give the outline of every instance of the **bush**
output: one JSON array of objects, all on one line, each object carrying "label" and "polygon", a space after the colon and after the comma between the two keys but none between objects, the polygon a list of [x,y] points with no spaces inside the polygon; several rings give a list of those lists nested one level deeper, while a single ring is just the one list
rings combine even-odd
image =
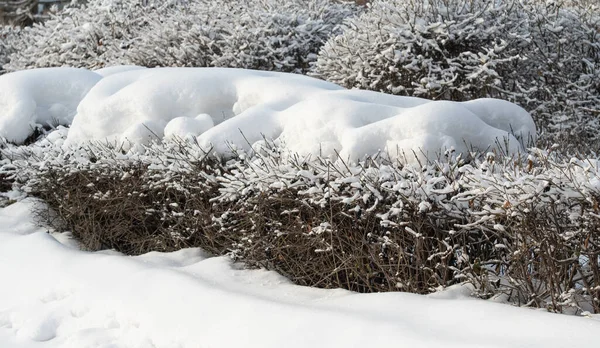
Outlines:
[{"label": "bush", "polygon": [[[52,147],[41,149],[35,146],[5,149],[5,164],[2,171],[32,194],[43,199],[88,249],[112,248],[134,255],[152,250],[167,251],[196,245],[216,254],[226,254],[249,265],[277,270],[299,284],[329,288],[340,287],[362,292],[401,291],[428,293],[462,282],[474,284],[480,297],[502,297],[519,304],[566,312],[586,310],[600,312],[600,228],[600,188],[597,181],[600,171],[598,161],[564,158],[550,151],[534,150],[527,159],[507,158],[491,154],[462,159],[448,153],[437,160],[413,166],[404,166],[372,158],[356,165],[317,159],[303,159],[283,153],[268,143],[251,155],[241,153],[227,161],[209,157],[195,145],[166,143],[148,146],[145,153],[129,154],[98,144],[64,152]],[[50,214],[41,218],[58,226]]]},{"label": "bush", "polygon": [[205,0],[184,1],[176,0],[150,2],[149,6],[142,6],[137,2],[122,0],[115,1],[95,0],[83,5],[64,10],[45,22],[25,29],[18,39],[9,41],[14,47],[6,68],[12,71],[35,67],[68,66],[92,68],[121,64],[133,64],[151,67],[160,66],[220,66],[296,72],[306,72],[321,47],[330,35],[337,33],[343,20],[358,11],[356,5],[329,0],[229,0],[225,1]]},{"label": "bush", "polygon": [[10,43],[15,41],[14,37],[19,33],[19,28],[4,25],[0,25],[0,76],[6,71],[2,68],[4,64],[8,63],[9,59],[9,55],[13,53],[13,48]]},{"label": "bush", "polygon": [[373,2],[368,12],[347,22],[344,34],[330,39],[321,50],[315,68],[315,75],[344,86],[375,90],[393,94],[410,95],[436,99],[466,100],[482,97],[497,97],[514,101],[531,112],[542,130],[542,138],[551,139],[561,131],[582,136],[591,143],[597,140],[600,127],[598,116],[600,109],[600,38],[598,30],[600,23],[599,7],[590,1],[546,2],[538,1],[526,2],[512,1],[492,2],[484,0],[445,1],[441,0],[382,0]]},{"label": "bush", "polygon": [[12,46],[13,53],[9,56],[10,60],[5,66],[5,70],[12,71],[35,68],[67,66],[93,69],[102,67],[108,64],[118,64],[126,62],[122,59],[123,52],[131,43],[133,39],[148,30],[146,18],[155,11],[172,6],[173,1],[167,1],[157,9],[156,7],[144,8],[140,6],[138,2],[125,0],[93,0],[85,4],[67,8],[51,16],[48,20],[23,29],[20,35],[15,37],[6,44]]},{"label": "bush", "polygon": [[487,94],[480,89],[499,83],[497,75],[493,70],[518,54],[514,42],[502,40],[506,37],[507,25],[513,24],[512,8],[507,5],[490,6],[486,0],[448,2],[439,0],[411,1],[392,0],[388,1],[375,1],[368,12],[353,20],[349,20],[343,34],[333,38],[323,47],[316,65],[316,73],[326,79],[344,86],[375,90],[395,94],[411,95],[434,99],[467,100]]},{"label": "bush", "polygon": [[153,35],[142,36],[126,54],[131,63],[147,66],[211,66],[245,68],[304,73],[309,69],[320,48],[330,35],[336,34],[343,19],[353,15],[356,9],[348,4],[342,4],[327,0],[300,1],[278,0],[265,1],[257,0],[191,3],[182,16],[179,9],[175,9],[165,17],[155,18],[153,27],[166,29],[156,31]]}]

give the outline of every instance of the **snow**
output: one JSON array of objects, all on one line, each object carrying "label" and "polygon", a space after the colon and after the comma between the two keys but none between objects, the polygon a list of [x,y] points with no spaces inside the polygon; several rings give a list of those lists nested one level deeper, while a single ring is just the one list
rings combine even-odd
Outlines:
[{"label": "snow", "polygon": [[111,251],[93,253],[81,251],[68,234],[49,233],[32,222],[33,201],[25,200],[0,209],[0,311],[0,347],[324,347],[376,347],[394,345],[402,347],[551,347],[595,346],[600,328],[598,318],[585,318],[554,314],[469,298],[467,287],[457,287],[428,297],[404,293],[358,294],[340,290],[325,290],[295,286],[277,274],[262,270],[244,270],[224,257],[209,257],[197,249],[186,249],[172,253],[151,253],[135,257],[127,257]]},{"label": "snow", "polygon": [[118,65],[116,66],[105,67],[103,68],[94,70],[94,72],[102,76],[102,77],[106,77],[111,75],[128,71],[139,70],[145,69],[145,67],[138,66],[132,65]]},{"label": "snow", "polygon": [[[509,137],[509,151],[518,151],[521,145],[509,132],[526,135],[535,134],[535,126],[529,114],[516,105],[499,100],[483,99],[465,103],[434,102],[423,99],[393,96],[368,91],[348,90],[326,82],[303,76],[279,73],[232,69],[204,68],[165,68],[130,71],[106,77],[95,86],[81,103],[67,140],[68,145],[92,139],[106,139],[110,142],[144,144],[163,136],[174,137],[198,136],[198,143],[219,153],[227,153],[232,146],[248,150],[255,143],[265,137],[278,140],[294,153],[336,157],[338,152],[342,158],[353,160],[385,150],[394,158],[414,151],[434,155],[442,149],[454,148],[466,152],[469,146],[484,149],[494,146],[496,141]],[[198,115],[203,115],[204,121],[198,122]]]},{"label": "snow", "polygon": [[81,100],[94,85],[101,79],[100,75],[84,69],[64,68],[48,68],[22,71],[0,76],[0,136],[12,142],[21,143],[29,136],[38,123],[44,126],[56,123],[66,125],[71,124],[78,105]]},{"label": "snow", "polygon": [[145,126],[161,137],[168,122],[179,117],[195,118],[201,114],[208,114],[216,126],[201,135],[199,140],[208,147],[213,143],[219,152],[227,152],[227,141],[240,145],[246,144],[240,131],[251,141],[262,139],[261,133],[273,137],[277,136],[281,127],[276,117],[279,110],[284,110],[313,94],[341,87],[322,81],[298,75],[233,69],[207,68],[159,68],[124,72],[108,76],[95,86],[79,105],[78,114],[72,125],[67,142],[72,144],[92,139],[107,139],[112,142],[146,143],[156,138],[142,133]]},{"label": "snow", "polygon": [[509,102],[491,99],[480,99],[467,102],[432,101],[418,98],[395,96],[370,91],[348,90],[334,84],[304,76],[283,73],[221,68],[158,68],[148,69],[132,66],[117,66],[91,72],[80,69],[58,68],[18,72],[0,76],[0,135],[16,143],[22,142],[36,123],[47,123],[54,118],[62,124],[72,124],[64,146],[77,145],[92,139],[124,144],[125,148],[166,138],[183,138],[197,141],[204,149],[227,155],[234,148],[247,150],[265,138],[276,140],[292,153],[347,159],[352,161],[382,152],[393,158],[402,157],[410,161],[413,155],[433,157],[441,151],[453,149],[463,153],[471,149],[490,150],[499,147],[512,153],[523,149],[517,137],[527,140],[535,138],[536,128],[530,115],[523,109]]},{"label": "snow", "polygon": [[164,135],[166,138],[179,139],[184,139],[190,136],[198,136],[207,131],[214,126],[213,118],[209,115],[204,113],[193,118],[191,117],[178,117],[171,120],[166,126],[164,130]]}]

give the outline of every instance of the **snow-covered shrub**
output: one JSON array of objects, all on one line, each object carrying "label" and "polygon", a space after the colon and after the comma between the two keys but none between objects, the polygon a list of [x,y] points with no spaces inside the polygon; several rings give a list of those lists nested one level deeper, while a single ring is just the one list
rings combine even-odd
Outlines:
[{"label": "snow-covered shrub", "polygon": [[600,68],[600,9],[593,1],[579,0],[567,1],[508,1],[464,0],[453,1],[433,0],[381,0],[373,2],[368,12],[357,18],[348,21],[343,34],[330,39],[321,50],[315,69],[316,75],[347,87],[356,87],[405,95],[424,96],[429,98],[458,100],[490,96],[511,100],[531,111],[545,133],[555,133],[559,130],[577,132],[586,131],[591,140],[595,139],[600,128],[598,121]]},{"label": "snow-covered shrub", "polygon": [[146,66],[209,66],[232,67],[295,72],[306,72],[314,60],[321,46],[330,36],[338,33],[341,22],[355,13],[356,7],[329,0],[243,0],[213,1],[205,0],[188,2],[183,8],[174,8],[158,17],[151,20],[151,27],[156,29],[145,35],[140,36],[127,52],[126,56],[131,63]]},{"label": "snow-covered shrub", "polygon": [[382,0],[371,3],[370,10],[359,17],[348,21],[343,34],[329,40],[320,53],[316,66],[316,74],[326,79],[344,86],[383,91],[388,93],[420,96],[433,99],[465,100],[480,96],[494,95],[492,87],[503,83],[495,70],[502,69],[519,54],[519,27],[515,28],[517,12],[509,2],[492,3],[486,0],[461,0],[457,1],[427,0],[406,1],[402,0]]},{"label": "snow-covered shrub", "polygon": [[273,0],[261,6],[257,6],[261,1],[244,1],[235,1],[236,5],[243,4],[246,8],[240,18],[230,25],[221,45],[221,55],[212,63],[216,66],[247,68],[303,73],[307,72],[316,58],[321,47],[329,37],[341,33],[340,24],[347,18],[355,14],[356,9],[350,5],[328,0],[309,1],[303,0]]},{"label": "snow-covered shrub", "polygon": [[522,8],[528,17],[528,46],[521,52],[521,58],[513,64],[512,79],[516,83],[506,91],[507,97],[531,111],[541,128],[552,135],[566,133],[573,137],[580,138],[589,143],[598,142],[600,133],[600,6],[597,2],[585,0],[534,2]]},{"label": "snow-covered shrub", "polygon": [[358,11],[356,5],[329,0],[225,0],[173,0],[148,2],[147,6],[130,0],[92,0],[85,4],[64,10],[45,22],[25,29],[19,38],[10,42],[14,47],[7,69],[11,71],[34,67],[65,66],[94,68],[124,63],[148,66],[218,66],[301,72],[305,72],[314,60],[321,46],[330,35],[338,33],[341,22]]},{"label": "snow-covered shrub", "polygon": [[34,196],[42,198],[89,249],[111,248],[135,254],[152,250],[164,251],[197,245],[211,252],[229,255],[250,265],[275,269],[299,284],[331,288],[340,287],[358,291],[402,291],[429,293],[459,282],[471,282],[481,297],[500,297],[523,305],[546,308],[553,311],[600,311],[600,217],[600,166],[596,160],[568,159],[549,151],[533,150],[527,158],[505,158],[493,153],[462,158],[450,152],[438,159],[417,165],[404,166],[374,158],[355,165],[318,158],[305,158],[287,155],[269,142],[225,162],[208,156],[196,144],[172,142],[148,145],[143,152],[127,153],[104,144],[92,144],[67,151],[61,150],[63,129],[34,146],[20,147],[7,146],[1,172]]},{"label": "snow-covered shrub", "polygon": [[[146,20],[150,29],[133,39],[124,54],[128,63],[148,67],[165,67],[169,66],[192,67],[203,67],[211,65],[213,57],[220,54],[218,41],[222,37],[224,28],[222,28],[224,21],[223,17],[227,18],[236,17],[235,12],[228,15],[219,14],[220,7],[214,2],[201,1],[203,6],[197,6],[192,3],[169,8],[159,11],[154,15],[147,15]],[[228,8],[228,1],[223,1],[222,8]],[[216,7],[217,11],[211,13]]]},{"label": "snow-covered shrub", "polygon": [[8,62],[10,53],[13,53],[13,47],[10,43],[14,42],[14,37],[18,34],[20,30],[18,27],[14,27],[10,26],[0,25],[0,75],[6,72],[2,66]]},{"label": "snow-covered shrub", "polygon": [[[145,8],[141,7],[137,1],[123,0],[93,0],[88,3],[66,9],[51,16],[48,20],[23,29],[20,35],[9,42],[14,52],[10,57],[10,62],[4,67],[10,71],[39,67],[49,67],[66,66],[75,67],[98,68],[110,63],[114,64],[119,62],[122,50],[127,48],[133,38],[146,29],[146,17],[157,9],[152,6]],[[173,1],[165,1],[162,6],[168,6]]]}]

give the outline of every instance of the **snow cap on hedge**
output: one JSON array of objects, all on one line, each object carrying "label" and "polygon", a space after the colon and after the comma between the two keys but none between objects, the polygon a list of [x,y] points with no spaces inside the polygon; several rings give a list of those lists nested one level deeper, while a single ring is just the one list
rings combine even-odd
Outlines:
[{"label": "snow cap on hedge", "polygon": [[416,153],[431,156],[449,148],[465,152],[471,147],[483,150],[508,142],[506,150],[513,152],[522,149],[518,138],[526,140],[535,136],[536,128],[529,114],[521,108],[509,102],[491,99],[482,99],[461,103],[395,96],[370,91],[348,90],[333,84],[301,75],[234,69],[208,68],[156,68],[154,69],[132,70],[107,76],[94,86],[80,104],[66,142],[69,146],[91,140],[107,140],[114,143],[123,143],[125,147],[138,144],[146,144],[163,136],[186,138],[196,135],[199,145],[222,154],[230,154],[233,148],[250,150],[251,146],[265,138],[276,139],[292,153],[317,155],[354,160],[382,151],[394,158]]}]

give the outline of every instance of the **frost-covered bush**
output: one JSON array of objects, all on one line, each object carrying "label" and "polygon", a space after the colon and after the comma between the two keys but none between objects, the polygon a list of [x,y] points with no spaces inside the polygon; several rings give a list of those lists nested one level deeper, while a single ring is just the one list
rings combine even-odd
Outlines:
[{"label": "frost-covered bush", "polygon": [[488,95],[492,92],[481,91],[502,83],[495,69],[504,69],[508,62],[518,56],[519,40],[508,40],[511,35],[518,37],[521,33],[514,26],[514,16],[519,13],[507,2],[492,3],[486,0],[453,1],[431,0],[382,0],[373,2],[369,11],[357,18],[347,21],[344,33],[329,40],[322,50],[316,65],[316,73],[328,80],[346,86],[435,99],[469,100],[475,97]]},{"label": "frost-covered bush", "polygon": [[530,110],[538,121],[538,127],[547,132],[570,131],[579,135],[585,130],[589,140],[596,139],[600,125],[598,121],[600,106],[599,92],[600,70],[600,8],[593,1],[577,0],[567,2],[462,0],[454,1],[432,0],[380,0],[373,2],[368,12],[347,22],[343,34],[329,40],[320,52],[315,71],[316,75],[347,87],[356,87],[406,95],[422,96],[430,98],[459,100],[490,96],[511,100]]},{"label": "frost-covered bush", "polygon": [[214,2],[201,1],[203,6],[197,6],[192,3],[163,9],[154,14],[145,16],[149,27],[148,31],[134,38],[123,52],[126,63],[149,67],[164,67],[168,66],[187,67],[201,67],[210,66],[214,56],[219,55],[220,51],[218,42],[224,33],[222,26],[224,17],[234,17],[238,14],[219,15],[219,9],[224,10],[229,4],[226,0],[220,8]]},{"label": "frost-covered bush", "polygon": [[152,9],[143,9],[136,1],[120,0],[94,0],[86,4],[75,7],[71,7],[52,15],[48,20],[23,29],[20,35],[9,42],[13,49],[9,63],[5,65],[5,70],[14,71],[31,68],[64,66],[94,68],[102,67],[110,62],[117,63],[120,50],[126,48],[129,43],[145,26],[144,16]]},{"label": "frost-covered bush", "polygon": [[236,5],[242,3],[251,10],[244,9],[244,13],[235,22],[230,24],[230,28],[224,36],[220,56],[216,58],[213,64],[217,66],[261,69],[305,73],[316,59],[318,53],[321,47],[329,37],[341,33],[340,26],[344,19],[350,17],[356,13],[356,8],[349,5],[329,0],[310,1],[302,0],[274,0],[261,7],[256,5],[257,1],[235,1]]},{"label": "frost-covered bush", "polygon": [[322,44],[333,34],[337,34],[342,21],[357,11],[356,5],[329,0],[186,0],[152,1],[142,7],[139,1],[125,0],[92,0],[86,4],[60,12],[44,23],[25,29],[19,38],[10,42],[15,52],[6,68],[11,71],[34,67],[67,66],[93,68],[124,63],[148,66],[217,66],[300,72],[305,72],[314,60]]},{"label": "frost-covered bush", "polygon": [[56,226],[60,220],[90,249],[112,248],[134,254],[152,250],[167,251],[196,245],[216,254],[227,254],[250,265],[275,269],[299,284],[331,288],[340,287],[363,292],[398,291],[429,293],[460,282],[473,283],[479,296],[501,298],[523,305],[546,308],[553,311],[600,311],[600,166],[597,160],[565,158],[551,151],[533,150],[527,158],[507,158],[491,153],[460,158],[449,152],[436,161],[407,166],[374,158],[355,164],[287,155],[269,143],[225,161],[210,157],[195,144],[171,142],[146,146],[142,152],[128,153],[97,143],[65,151],[60,146],[66,130],[62,129],[32,147],[5,147],[1,173],[34,196],[41,197],[56,214],[41,217]]},{"label": "frost-covered bush", "polygon": [[570,1],[534,2],[522,8],[528,17],[528,45],[521,54],[521,58],[514,63],[512,72],[516,82],[512,88],[507,88],[506,95],[529,110],[547,132],[556,134],[565,133],[588,142],[598,142],[600,133],[600,6],[597,2],[584,0]]},{"label": "frost-covered bush", "polygon": [[6,73],[2,66],[8,62],[10,53],[13,53],[13,46],[10,44],[15,41],[14,37],[19,33],[19,28],[16,27],[0,25],[0,75]]},{"label": "frost-covered bush", "polygon": [[169,13],[153,20],[152,27],[157,28],[151,34],[141,36],[127,52],[127,59],[134,64],[148,66],[207,66],[230,67],[296,72],[306,72],[314,60],[321,46],[331,35],[336,34],[342,21],[355,13],[356,7],[329,0],[314,0],[310,1],[296,0],[242,0],[240,1],[196,1],[186,4],[183,14],[179,8],[172,8]]}]

